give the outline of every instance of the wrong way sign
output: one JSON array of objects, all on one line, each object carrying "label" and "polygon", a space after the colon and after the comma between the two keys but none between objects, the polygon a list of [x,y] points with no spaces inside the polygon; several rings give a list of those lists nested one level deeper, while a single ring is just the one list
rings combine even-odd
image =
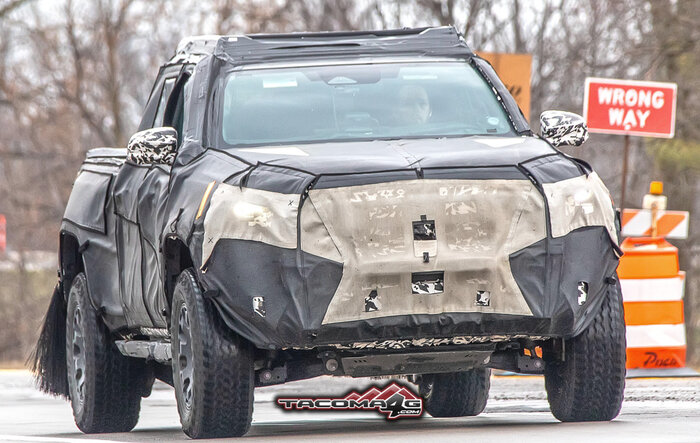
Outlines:
[{"label": "wrong way sign", "polygon": [[650,137],[673,138],[675,129],[675,118],[677,87],[674,83],[651,82],[596,78],[587,78],[585,84],[584,108],[583,113],[590,132],[633,135]]}]

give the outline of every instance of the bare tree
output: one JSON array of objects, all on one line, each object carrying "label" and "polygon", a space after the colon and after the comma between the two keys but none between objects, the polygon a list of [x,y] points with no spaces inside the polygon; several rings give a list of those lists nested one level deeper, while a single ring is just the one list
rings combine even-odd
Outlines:
[{"label": "bare tree", "polygon": [[10,14],[14,10],[18,8],[30,0],[5,0],[0,3],[0,19],[5,16]]}]

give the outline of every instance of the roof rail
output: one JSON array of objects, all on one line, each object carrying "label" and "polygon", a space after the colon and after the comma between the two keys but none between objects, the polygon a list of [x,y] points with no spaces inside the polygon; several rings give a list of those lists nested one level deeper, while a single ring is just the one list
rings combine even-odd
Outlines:
[{"label": "roof rail", "polygon": [[319,56],[340,57],[347,56],[404,55],[456,55],[460,56],[473,55],[459,32],[452,25],[441,27],[407,28],[388,30],[313,32],[301,32],[295,33],[235,35],[228,36],[210,35],[195,36],[184,38],[178,45],[176,53],[171,61],[181,61],[211,54],[227,59],[237,64],[246,64],[269,60]]},{"label": "roof rail", "polygon": [[184,37],[177,45],[176,54],[211,54],[221,36],[217,35],[201,35],[199,36]]},{"label": "roof rail", "polygon": [[273,34],[250,34],[246,36],[254,40],[273,39],[294,39],[323,38],[358,37],[364,36],[371,37],[381,37],[411,35],[418,35],[425,31],[438,28],[423,27],[421,28],[405,28],[385,30],[351,31],[332,31],[310,32],[300,32]]},{"label": "roof rail", "polygon": [[452,26],[404,29],[373,31],[333,32],[323,32],[280,34],[264,34],[222,37],[217,43],[214,52],[215,56],[236,64],[248,64],[266,61],[319,56],[330,57],[343,57],[399,55],[430,56],[448,56],[469,57],[473,55],[460,33]]}]

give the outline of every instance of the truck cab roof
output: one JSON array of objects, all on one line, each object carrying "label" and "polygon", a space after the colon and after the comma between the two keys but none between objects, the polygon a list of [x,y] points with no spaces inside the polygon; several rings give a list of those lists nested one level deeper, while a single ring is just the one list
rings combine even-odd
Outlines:
[{"label": "truck cab roof", "polygon": [[179,42],[175,56],[167,64],[187,62],[195,62],[207,55],[213,55],[238,65],[253,64],[276,61],[287,61],[292,59],[365,57],[402,56],[435,56],[468,58],[474,55],[458,31],[452,26],[427,28],[408,28],[391,30],[338,32],[306,32],[283,34],[258,34],[221,36],[213,35],[189,37]]}]

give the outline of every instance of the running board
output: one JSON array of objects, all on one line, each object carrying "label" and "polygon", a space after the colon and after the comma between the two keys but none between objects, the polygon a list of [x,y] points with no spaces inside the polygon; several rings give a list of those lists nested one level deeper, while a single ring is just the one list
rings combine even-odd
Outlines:
[{"label": "running board", "polygon": [[170,364],[172,360],[171,344],[167,342],[141,341],[137,340],[117,340],[115,343],[120,353],[126,356],[138,358],[143,358],[149,360],[154,360],[160,363],[165,363]]}]

